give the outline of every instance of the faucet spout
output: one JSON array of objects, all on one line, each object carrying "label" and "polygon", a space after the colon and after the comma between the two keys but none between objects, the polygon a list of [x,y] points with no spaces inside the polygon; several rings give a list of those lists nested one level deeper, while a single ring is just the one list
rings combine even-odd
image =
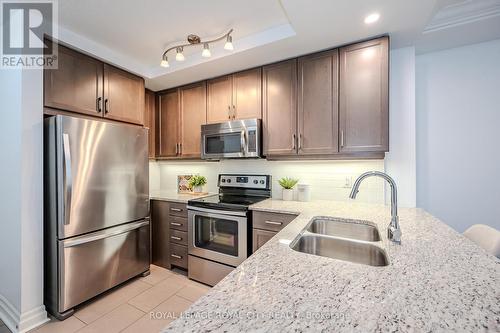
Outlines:
[{"label": "faucet spout", "polygon": [[374,176],[383,178],[390,184],[391,190],[391,221],[388,227],[388,238],[395,243],[400,244],[401,242],[401,237],[402,233],[399,225],[399,221],[397,205],[397,187],[395,182],[390,176],[385,173],[377,171],[370,171],[364,173],[357,178],[352,187],[351,192],[349,196],[351,199],[355,199],[359,191],[359,187],[362,181],[366,178]]}]

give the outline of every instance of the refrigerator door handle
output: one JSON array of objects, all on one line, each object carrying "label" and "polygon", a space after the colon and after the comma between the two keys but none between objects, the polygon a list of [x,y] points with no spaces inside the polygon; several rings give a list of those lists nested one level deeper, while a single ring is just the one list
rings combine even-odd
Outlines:
[{"label": "refrigerator door handle", "polygon": [[149,224],[149,219],[112,228],[109,230],[105,230],[97,232],[82,236],[76,237],[72,239],[63,241],[63,247],[66,248],[72,247],[95,241],[125,233],[133,230],[138,229],[143,226]]},{"label": "refrigerator door handle", "polygon": [[64,164],[64,173],[63,177],[64,195],[64,225],[70,225],[71,210],[72,188],[72,183],[71,160],[71,154],[69,140],[69,136],[67,133],[63,133],[63,142]]}]

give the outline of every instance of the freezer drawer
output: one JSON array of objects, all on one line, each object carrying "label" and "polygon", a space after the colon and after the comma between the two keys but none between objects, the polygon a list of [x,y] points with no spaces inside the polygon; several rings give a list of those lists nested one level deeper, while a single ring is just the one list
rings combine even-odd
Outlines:
[{"label": "freezer drawer", "polygon": [[150,228],[149,219],[137,221],[82,236],[76,237],[58,242],[59,274],[59,293],[58,312],[62,313],[87,300],[149,269],[150,247]]}]

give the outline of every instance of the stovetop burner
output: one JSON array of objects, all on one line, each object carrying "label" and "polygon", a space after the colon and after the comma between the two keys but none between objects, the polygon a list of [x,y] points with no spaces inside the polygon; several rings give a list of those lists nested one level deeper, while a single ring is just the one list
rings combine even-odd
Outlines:
[{"label": "stovetop burner", "polygon": [[213,209],[237,211],[247,211],[249,206],[256,203],[271,197],[271,176],[267,175],[235,175],[221,174],[218,181],[219,189],[219,194],[209,196],[188,201],[188,205],[194,207],[202,207]]}]

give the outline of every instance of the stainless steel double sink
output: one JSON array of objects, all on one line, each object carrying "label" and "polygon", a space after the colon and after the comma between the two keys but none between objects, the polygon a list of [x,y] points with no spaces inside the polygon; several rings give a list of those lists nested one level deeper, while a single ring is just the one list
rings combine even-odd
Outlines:
[{"label": "stainless steel double sink", "polygon": [[291,242],[290,246],[294,251],[362,264],[373,266],[387,266],[389,262],[386,252],[380,247],[376,245],[381,239],[377,227],[366,221],[341,219],[330,217],[314,217],[297,237]]}]

